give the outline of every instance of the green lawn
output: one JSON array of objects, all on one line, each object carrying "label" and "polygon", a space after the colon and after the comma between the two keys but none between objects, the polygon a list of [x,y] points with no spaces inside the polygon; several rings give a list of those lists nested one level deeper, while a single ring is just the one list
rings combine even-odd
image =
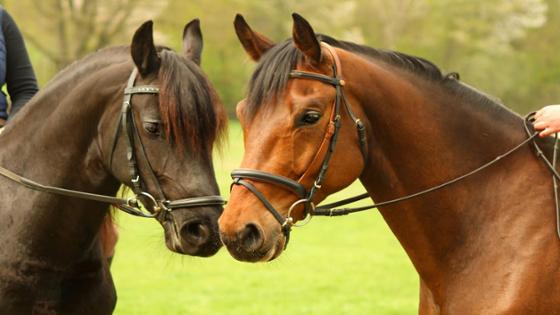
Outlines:
[{"label": "green lawn", "polygon": [[[278,259],[270,263],[251,264],[235,261],[223,248],[216,256],[209,258],[197,258],[178,255],[167,250],[164,244],[162,228],[155,221],[120,215],[119,220],[121,235],[112,270],[118,294],[116,314],[216,314],[220,315],[239,314],[295,314],[415,314],[417,309],[418,291],[417,276],[404,252],[377,211],[371,211],[346,217],[332,218],[315,218],[305,227],[294,229],[288,250]],[[217,156],[215,164],[222,194],[228,197],[229,171],[238,166],[242,154],[241,131],[237,124],[231,123],[230,128],[230,143],[224,148],[222,156]],[[362,192],[363,188],[356,182],[352,187],[337,195],[346,196]]]}]

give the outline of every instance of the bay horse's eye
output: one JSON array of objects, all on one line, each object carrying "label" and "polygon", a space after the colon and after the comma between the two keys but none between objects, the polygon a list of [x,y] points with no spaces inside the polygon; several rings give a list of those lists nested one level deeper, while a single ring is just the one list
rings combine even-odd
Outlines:
[{"label": "bay horse's eye", "polygon": [[160,133],[160,124],[157,122],[144,122],[143,125],[145,131],[152,135],[159,135]]},{"label": "bay horse's eye", "polygon": [[321,117],[322,116],[320,112],[316,111],[308,111],[304,113],[304,114],[301,118],[301,122],[304,124],[313,124],[317,122]]}]

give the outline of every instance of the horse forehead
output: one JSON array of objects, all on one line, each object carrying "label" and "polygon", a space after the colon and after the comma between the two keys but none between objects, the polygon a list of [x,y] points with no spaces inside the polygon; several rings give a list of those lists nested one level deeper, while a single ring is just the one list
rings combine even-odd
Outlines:
[{"label": "horse forehead", "polygon": [[249,120],[244,122],[242,126],[245,136],[245,142],[251,146],[256,145],[263,145],[268,142],[274,142],[285,136],[285,135],[289,130],[291,120],[290,111],[284,106],[267,106],[259,109],[256,115]]}]

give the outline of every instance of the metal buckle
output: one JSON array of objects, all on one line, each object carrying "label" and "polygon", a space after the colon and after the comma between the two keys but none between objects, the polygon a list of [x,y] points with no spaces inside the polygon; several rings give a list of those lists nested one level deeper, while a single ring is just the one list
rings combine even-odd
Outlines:
[{"label": "metal buckle", "polygon": [[172,212],[173,209],[168,207],[168,206],[170,203],[170,201],[168,200],[164,200],[159,203],[162,209],[167,212]]},{"label": "metal buckle", "polygon": [[[161,205],[157,201],[152,195],[147,192],[142,191],[137,195],[136,199],[139,200],[138,196],[145,196],[151,202],[153,206],[152,208],[154,213],[158,213],[163,210],[162,209]],[[142,204],[145,208],[149,210],[150,209],[146,204],[142,203]]]},{"label": "metal buckle", "polygon": [[[302,199],[295,201],[289,208],[287,216],[285,220],[286,220],[282,226],[289,224],[290,226],[301,227],[309,223],[311,219],[311,215],[314,210],[315,210],[315,206],[313,202],[307,199]],[[309,203],[311,207],[311,211],[309,211],[304,219],[299,222],[303,223],[294,223],[294,220],[292,216],[291,218],[291,213],[296,206],[303,203]]]},{"label": "metal buckle", "polygon": [[139,208],[138,200],[134,197],[132,198],[128,198],[126,201],[126,205],[134,208]]}]

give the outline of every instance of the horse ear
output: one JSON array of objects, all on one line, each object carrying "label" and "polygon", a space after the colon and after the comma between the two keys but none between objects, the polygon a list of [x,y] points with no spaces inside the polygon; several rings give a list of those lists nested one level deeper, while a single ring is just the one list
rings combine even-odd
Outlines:
[{"label": "horse ear", "polygon": [[194,19],[184,26],[183,37],[183,52],[186,56],[200,66],[201,60],[201,55],[203,47],[203,39],[200,27],[200,23],[199,19]]},{"label": "horse ear", "polygon": [[234,25],[236,33],[242,45],[253,61],[259,61],[262,55],[275,45],[272,41],[261,34],[253,31],[246,22],[242,15],[237,14],[234,21]]},{"label": "horse ear", "polygon": [[160,59],[157,53],[153,40],[153,22],[150,20],[141,25],[134,34],[131,46],[131,52],[132,58],[141,76],[145,76],[157,72],[160,66]]},{"label": "horse ear", "polygon": [[321,51],[321,47],[319,42],[313,29],[309,23],[303,17],[296,13],[292,13],[293,21],[293,41],[295,45],[311,62],[316,64],[320,63],[322,55]]}]

